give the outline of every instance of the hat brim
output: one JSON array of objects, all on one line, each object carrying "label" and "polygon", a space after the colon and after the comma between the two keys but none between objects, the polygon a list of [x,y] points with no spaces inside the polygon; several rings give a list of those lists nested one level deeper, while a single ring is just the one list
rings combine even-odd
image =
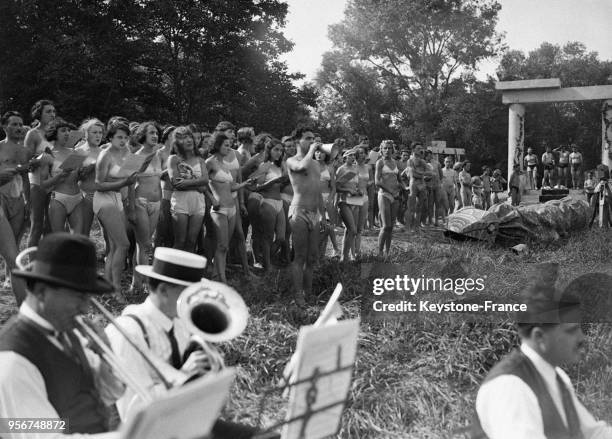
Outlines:
[{"label": "hat brim", "polygon": [[143,275],[147,277],[153,278],[174,284],[185,286],[190,286],[200,281],[191,282],[182,280],[159,274],[153,271],[153,267],[150,265],[138,265],[134,268],[138,273]]},{"label": "hat brim", "polygon": [[97,275],[95,280],[92,284],[74,283],[53,276],[22,270],[12,270],[12,274],[18,277],[33,280],[39,280],[54,285],[73,289],[84,293],[97,294],[103,294],[115,291],[113,285],[101,276]]}]

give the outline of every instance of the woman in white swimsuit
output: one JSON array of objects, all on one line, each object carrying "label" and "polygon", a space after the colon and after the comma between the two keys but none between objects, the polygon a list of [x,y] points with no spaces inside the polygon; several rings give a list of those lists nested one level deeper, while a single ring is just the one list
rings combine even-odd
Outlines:
[{"label": "woman in white swimsuit", "polygon": [[[161,150],[158,145],[159,131],[155,122],[150,121],[141,123],[135,133],[134,140],[142,146],[134,154],[148,156],[154,155],[145,171],[140,173],[134,187],[134,191],[130,191],[130,195],[133,195],[134,199],[130,200],[134,206],[135,213],[136,263],[142,265],[148,263],[148,254],[152,249],[152,239],[159,219],[161,196],[161,185],[162,163]],[[144,286],[143,278],[134,271],[131,290],[142,290]]]},{"label": "woman in white swimsuit", "polygon": [[184,126],[174,129],[174,154],[169,156],[167,164],[168,172],[174,190],[171,196],[171,209],[173,220],[174,248],[194,252],[199,234],[202,229],[206,205],[204,193],[208,190],[209,178],[204,160],[196,154],[195,140],[190,130]]},{"label": "woman in white swimsuit", "polygon": [[130,131],[128,125],[121,122],[110,123],[107,135],[110,145],[99,154],[95,169],[95,175],[96,191],[93,197],[93,210],[105,231],[108,241],[108,246],[105,267],[105,276],[114,285],[117,301],[126,302],[121,292],[121,276],[125,263],[129,242],[126,229],[127,223],[124,209],[123,198],[127,198],[127,188],[136,181],[138,174],[125,175],[121,168],[125,159],[131,154],[128,149]]},{"label": "woman in white swimsuit", "polygon": [[211,156],[206,161],[206,167],[210,176],[209,186],[212,192],[212,201],[213,205],[211,213],[216,239],[216,247],[214,259],[214,264],[216,275],[221,282],[227,283],[226,274],[226,260],[229,247],[229,242],[235,229],[237,212],[237,205],[232,193],[249,184],[251,179],[239,184],[235,182],[229,169],[225,157],[230,154],[233,141],[220,131],[213,136],[213,142],[210,149]]},{"label": "woman in white swimsuit", "polygon": [[51,169],[51,178],[41,183],[44,188],[52,191],[49,207],[49,219],[52,232],[64,231],[67,221],[72,233],[82,233],[82,223],[83,213],[81,207],[83,197],[78,185],[78,169],[70,169],[62,168],[62,164],[67,157],[74,153],[74,149],[67,146],[71,130],[77,130],[74,125],[57,118],[51,125],[48,137],[50,141],[54,142],[53,155],[54,160]]},{"label": "woman in white swimsuit", "polygon": [[287,172],[282,160],[284,148],[279,139],[272,139],[266,144],[264,161],[251,178],[257,180],[257,185],[254,189],[254,193],[261,195],[258,211],[258,216],[262,230],[261,245],[263,267],[266,272],[271,268],[271,257],[284,245],[285,239],[286,222],[280,190],[287,179]]},{"label": "woman in white swimsuit", "polygon": [[83,133],[85,141],[83,144],[75,148],[75,151],[87,156],[79,172],[79,185],[83,195],[83,199],[81,203],[82,217],[82,234],[89,236],[94,217],[93,206],[93,197],[96,190],[95,175],[95,168],[98,157],[101,151],[100,146],[104,133],[104,124],[99,120],[94,118],[85,121],[79,128]]},{"label": "woman in white swimsuit", "polygon": [[359,180],[358,175],[358,169],[355,163],[356,149],[354,148],[346,151],[343,155],[346,160],[345,164],[339,167],[336,173],[336,188],[338,201],[338,205],[345,228],[342,251],[341,261],[350,261],[354,252],[355,237],[357,232],[357,223],[359,216],[360,205],[362,205],[364,196],[359,190],[358,184]]},{"label": "woman in white swimsuit", "polygon": [[393,229],[396,219],[399,203],[399,194],[400,190],[399,175],[399,170],[395,161],[392,157],[393,150],[392,143],[387,142],[383,142],[380,149],[382,156],[377,162],[375,168],[375,183],[378,188],[378,202],[380,215],[382,223],[378,241],[379,247],[379,256],[383,256],[383,248],[387,257],[389,254]]},{"label": "woman in white swimsuit", "polygon": [[322,232],[320,238],[320,256],[322,259],[325,255],[328,237],[331,241],[334,252],[333,257],[339,256],[339,249],[336,239],[334,223],[336,223],[337,211],[335,204],[336,187],[335,176],[335,171],[333,167],[329,162],[329,157],[322,149],[317,149],[314,154],[314,158],[318,161],[321,170],[320,177],[320,188],[323,202],[327,218],[323,218],[321,225]]},{"label": "woman in white swimsuit", "polygon": [[27,133],[25,137],[24,144],[28,152],[28,158],[35,158],[34,162],[37,167],[29,173],[30,189],[30,235],[28,241],[28,247],[37,246],[38,242],[42,236],[48,211],[49,199],[49,193],[41,185],[41,173],[48,177],[48,170],[53,162],[53,156],[51,155],[52,145],[47,139],[47,134],[49,126],[56,116],[56,110],[52,101],[46,100],[38,100],[31,109],[31,115],[33,119],[38,121],[38,124]]}]

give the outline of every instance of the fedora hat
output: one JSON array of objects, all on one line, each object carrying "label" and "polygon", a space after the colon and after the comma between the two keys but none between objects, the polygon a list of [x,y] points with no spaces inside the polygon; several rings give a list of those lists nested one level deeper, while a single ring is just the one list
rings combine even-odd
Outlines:
[{"label": "fedora hat", "polygon": [[559,270],[559,263],[542,263],[534,266],[528,284],[521,292],[521,302],[527,306],[527,310],[516,314],[517,323],[529,324],[581,323],[580,308],[580,299],[569,291],[563,295],[556,287]]},{"label": "fedora hat", "polygon": [[176,249],[161,247],[157,247],[154,252],[153,262],[152,265],[139,265],[135,267],[136,271],[145,276],[174,284],[188,286],[201,281],[204,277],[207,260],[202,256],[192,253]]},{"label": "fedora hat", "polygon": [[99,275],[96,270],[97,262],[95,245],[90,239],[82,235],[60,232],[47,235],[41,240],[35,253],[34,260],[27,266],[22,269],[16,269],[12,271],[13,275],[26,279],[42,281],[50,284],[73,289],[83,293],[103,294],[114,291],[113,285]]}]

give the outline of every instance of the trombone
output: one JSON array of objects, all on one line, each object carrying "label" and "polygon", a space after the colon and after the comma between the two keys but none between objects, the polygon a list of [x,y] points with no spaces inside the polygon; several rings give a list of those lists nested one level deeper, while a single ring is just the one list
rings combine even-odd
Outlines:
[{"label": "trombone", "polygon": [[[244,301],[237,291],[223,283],[202,279],[201,281],[186,288],[179,297],[177,303],[177,315],[186,325],[191,333],[191,342],[184,355],[185,359],[191,351],[199,349],[204,351],[209,360],[212,372],[217,372],[224,368],[223,355],[210,343],[228,341],[240,335],[246,327],[248,319],[248,309]],[[116,372],[120,379],[145,401],[149,402],[153,400],[152,393],[139,384],[139,380],[131,375],[125,368],[122,362],[98,334],[91,323],[82,316],[75,316],[76,329],[89,341],[93,348],[108,365]],[[172,385],[155,364],[155,360],[129,337],[125,330],[116,322],[114,316],[99,302],[94,298],[90,298],[90,302],[121,334],[126,340],[143,358],[167,389],[171,389]],[[32,262],[24,263],[23,259],[30,253],[36,251],[37,247],[30,247],[19,253],[16,258],[16,264],[19,269],[26,270],[31,268]]]}]

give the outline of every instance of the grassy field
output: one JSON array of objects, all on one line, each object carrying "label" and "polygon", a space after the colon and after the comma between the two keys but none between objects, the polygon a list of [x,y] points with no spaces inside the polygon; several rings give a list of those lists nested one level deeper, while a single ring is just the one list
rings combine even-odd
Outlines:
[{"label": "grassy field", "polygon": [[[340,437],[379,438],[432,438],[463,437],[454,433],[468,424],[472,415],[478,385],[488,370],[517,343],[517,338],[511,322],[470,322],[448,319],[442,322],[378,321],[362,321],[358,350],[349,403],[343,416]],[[250,309],[250,319],[246,332],[234,341],[221,345],[228,365],[237,365],[240,372],[224,415],[232,419],[256,423],[262,392],[274,386],[294,348],[299,327],[314,322],[337,282],[345,285],[341,300],[347,317],[360,316],[360,298],[372,294],[371,287],[361,276],[362,263],[377,262],[373,256],[367,256],[363,261],[345,264],[332,260],[324,261],[315,273],[315,294],[307,299],[307,307],[301,308],[292,303],[292,293],[286,272],[277,270],[262,278],[248,282],[236,277],[233,286],[242,294]],[[524,284],[531,265],[538,262],[555,261],[561,265],[560,287],[582,273],[604,271],[612,274],[610,232],[594,230],[575,234],[560,242],[545,246],[534,246],[528,254],[516,255],[503,248],[486,246],[480,243],[449,241],[436,231],[412,235],[397,235],[388,263],[399,263],[410,267],[411,273],[432,274],[441,266],[460,265],[472,277],[486,277],[487,292],[501,297],[512,296]],[[588,345],[586,358],[568,371],[583,402],[597,416],[612,422],[612,325],[586,325]],[[277,393],[268,398],[261,420],[264,427],[282,419],[286,401]],[[0,298],[0,324],[16,309],[7,291]],[[371,251],[375,248],[376,236],[364,237],[364,247]],[[117,314],[121,309],[109,297],[105,303]]]}]

